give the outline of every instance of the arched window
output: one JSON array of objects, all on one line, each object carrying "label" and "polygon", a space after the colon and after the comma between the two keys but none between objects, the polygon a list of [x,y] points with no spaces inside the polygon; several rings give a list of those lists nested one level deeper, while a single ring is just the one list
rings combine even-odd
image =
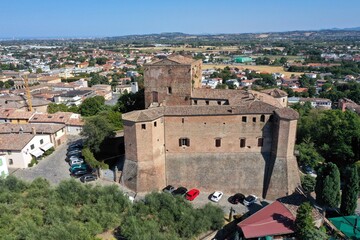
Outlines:
[{"label": "arched window", "polygon": [[265,115],[261,115],[260,120],[260,122],[265,122]]}]

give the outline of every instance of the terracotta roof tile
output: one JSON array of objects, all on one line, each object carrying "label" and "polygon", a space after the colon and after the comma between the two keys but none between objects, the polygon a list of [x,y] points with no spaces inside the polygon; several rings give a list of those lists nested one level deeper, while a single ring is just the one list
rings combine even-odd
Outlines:
[{"label": "terracotta roof tile", "polygon": [[298,112],[290,108],[281,108],[283,109],[279,109],[275,110],[275,112],[280,118],[290,120],[296,120],[300,117],[299,116]]},{"label": "terracotta roof tile", "polygon": [[35,135],[29,134],[0,134],[0,150],[22,150],[31,140]]},{"label": "terracotta roof tile", "polygon": [[6,123],[4,124],[0,124],[0,134],[22,133],[32,133],[33,129],[33,127],[37,134],[38,133],[52,134],[55,133],[65,127],[65,125],[59,124],[12,124]]}]

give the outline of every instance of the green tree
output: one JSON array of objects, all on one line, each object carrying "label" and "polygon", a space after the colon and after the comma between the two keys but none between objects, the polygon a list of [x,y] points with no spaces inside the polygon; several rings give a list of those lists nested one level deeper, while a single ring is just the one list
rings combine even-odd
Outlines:
[{"label": "green tree", "polygon": [[86,147],[82,150],[82,154],[84,158],[86,163],[89,164],[90,167],[96,169],[108,169],[109,167],[108,165],[103,162],[98,161],[94,156],[90,149]]},{"label": "green tree", "polygon": [[314,191],[315,190],[316,178],[313,177],[307,174],[308,175],[301,176],[301,182],[302,188],[303,188],[305,192],[309,193]]},{"label": "green tree", "polygon": [[140,89],[137,93],[130,93],[121,95],[118,100],[117,105],[118,110],[122,113],[124,113],[136,110],[141,110],[145,108],[145,104],[144,89]]},{"label": "green tree", "polygon": [[342,191],[340,211],[341,211],[343,215],[347,216],[349,215],[353,215],[357,206],[357,202],[359,191],[359,181],[357,169],[355,165],[349,166],[351,167],[346,168],[344,176],[345,180],[344,183],[344,187]]},{"label": "green tree", "polygon": [[36,71],[36,73],[43,73],[42,69],[41,68],[37,68]]},{"label": "green tree", "polygon": [[305,240],[308,233],[314,230],[314,221],[312,215],[311,216],[312,209],[311,205],[307,202],[301,204],[297,211],[297,213],[295,223],[295,229],[297,237],[301,240],[303,239]]},{"label": "green tree", "polygon": [[315,227],[314,222],[312,215],[312,209],[311,205],[307,202],[306,202],[302,204],[301,204],[297,211],[297,213],[295,223],[295,229],[296,235],[299,240],[316,240],[327,239],[328,237],[326,234],[319,230]]},{"label": "green tree", "polygon": [[104,116],[97,115],[86,119],[85,122],[81,135],[85,137],[85,146],[89,148],[92,152],[96,153],[100,151],[100,146],[105,139],[111,137],[115,136],[114,128],[107,118],[102,117]]},{"label": "green tree", "polygon": [[296,145],[296,148],[299,152],[298,160],[298,164],[301,166],[309,166],[313,168],[314,168],[320,163],[324,161],[324,159],[317,151],[315,147],[313,142],[311,142],[309,138],[303,140],[305,141],[298,145]]},{"label": "green tree", "polygon": [[331,163],[326,163],[321,166],[318,170],[317,174],[315,190],[316,194],[316,199],[317,203],[325,207],[336,208],[340,203],[340,173],[338,168],[335,164],[330,162]]},{"label": "green tree", "polygon": [[96,96],[94,97],[86,98],[79,107],[79,113],[83,116],[94,116],[105,108],[105,104],[104,106],[105,101],[104,97],[100,96]]}]

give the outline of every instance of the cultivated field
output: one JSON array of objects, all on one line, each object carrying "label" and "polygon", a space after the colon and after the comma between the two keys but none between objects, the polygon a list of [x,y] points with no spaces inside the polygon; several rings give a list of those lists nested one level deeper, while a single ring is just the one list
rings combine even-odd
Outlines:
[{"label": "cultivated field", "polygon": [[234,64],[230,65],[222,64],[203,64],[202,67],[203,70],[207,69],[211,69],[215,68],[215,69],[219,68],[222,69],[227,66],[232,67],[236,67],[240,69],[248,69],[261,72],[268,73],[276,73],[274,72],[283,73],[286,77],[290,77],[293,74],[297,76],[298,76],[304,73],[300,72],[288,72],[284,71],[283,67],[279,66],[258,65],[239,65]]}]

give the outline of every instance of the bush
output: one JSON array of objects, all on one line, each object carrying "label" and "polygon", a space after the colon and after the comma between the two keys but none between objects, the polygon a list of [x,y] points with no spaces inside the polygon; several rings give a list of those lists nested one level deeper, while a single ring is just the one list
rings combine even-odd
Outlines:
[{"label": "bush", "polygon": [[38,164],[38,162],[36,158],[34,157],[32,157],[32,159],[30,163],[29,162],[28,167],[31,167],[37,164]]},{"label": "bush", "polygon": [[301,176],[301,183],[302,187],[306,193],[309,193],[314,191],[315,190],[316,178],[313,177],[309,175],[303,175],[305,176]]},{"label": "bush", "polygon": [[55,150],[53,146],[52,148],[51,148],[44,152],[43,157],[45,157],[51,155]]}]

